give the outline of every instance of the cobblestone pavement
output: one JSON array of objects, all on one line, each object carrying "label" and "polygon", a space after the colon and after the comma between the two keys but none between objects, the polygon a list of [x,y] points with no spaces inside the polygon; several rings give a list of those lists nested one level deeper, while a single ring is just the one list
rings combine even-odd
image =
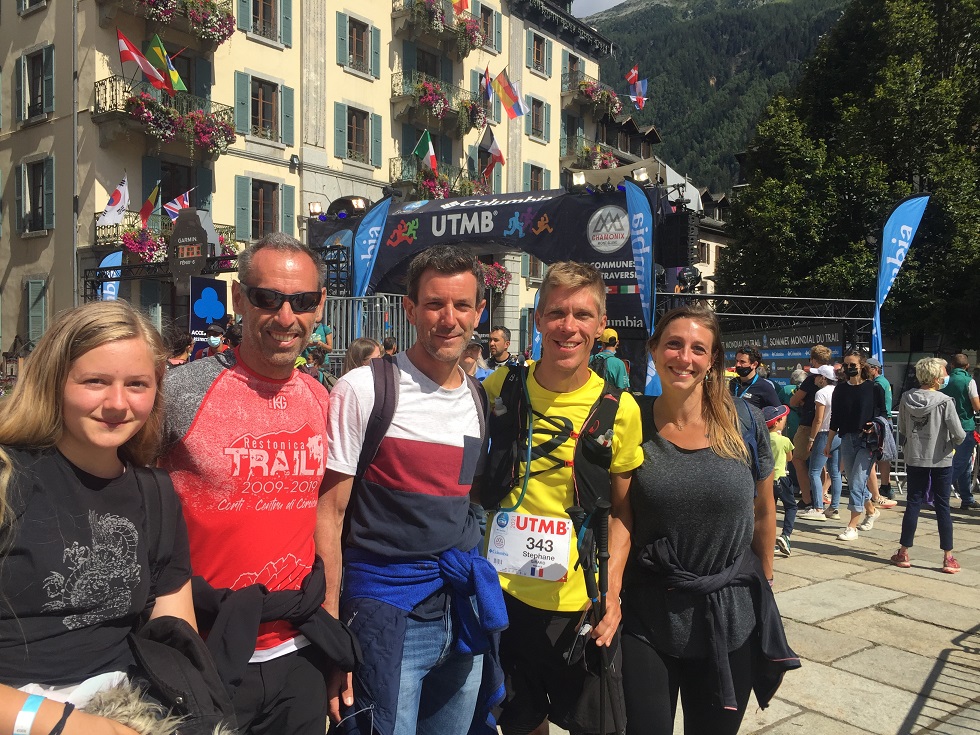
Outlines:
[{"label": "cobblestone pavement", "polygon": [[[740,732],[779,735],[842,735],[851,733],[973,735],[980,733],[980,512],[964,513],[953,510],[955,554],[963,569],[957,575],[944,574],[934,513],[926,509],[920,517],[909,569],[895,568],[888,559],[897,549],[905,497],[900,495],[898,507],[883,512],[873,529],[848,542],[836,540],[850,514],[842,507],[840,522],[797,519],[790,558],[777,553],[774,588],[790,644],[803,660],[802,669],[788,673],[773,703],[763,712],[752,699]],[[679,712],[675,734],[684,732]]]}]

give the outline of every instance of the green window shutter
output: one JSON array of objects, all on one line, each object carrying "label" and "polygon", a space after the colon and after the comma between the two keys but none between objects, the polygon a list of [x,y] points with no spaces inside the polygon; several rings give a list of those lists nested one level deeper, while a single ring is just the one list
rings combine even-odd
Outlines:
[{"label": "green window shutter", "polygon": [[502,14],[496,10],[494,13],[494,35],[495,33],[494,45],[495,51],[499,54],[502,50]]},{"label": "green window shutter", "polygon": [[402,146],[401,148],[403,156],[407,157],[411,156],[418,141],[421,133],[411,124],[406,123],[402,125]]},{"label": "green window shutter", "polygon": [[294,236],[295,232],[296,206],[295,208],[295,187],[290,185],[283,185],[281,198],[282,212],[281,220],[282,224],[282,230],[286,235]]},{"label": "green window shutter", "polygon": [[522,349],[527,347],[530,343],[529,326],[530,312],[530,308],[521,308],[519,327],[520,341],[519,343]]},{"label": "green window shutter", "polygon": [[566,49],[562,49],[562,69],[563,81],[565,80],[568,73],[569,73],[570,57],[569,51]]},{"label": "green window shutter", "polygon": [[444,164],[448,166],[452,165],[453,159],[453,141],[451,137],[447,135],[440,135],[440,154],[439,161],[440,165]]},{"label": "green window shutter", "polygon": [[47,315],[46,302],[46,284],[44,280],[28,280],[27,285],[28,313],[28,332],[29,340],[36,343],[43,335],[46,329],[46,319]]},{"label": "green window shutter", "polygon": [[0,236],[2,236],[3,213],[2,202],[2,172],[0,172]]},{"label": "green window shutter", "polygon": [[250,133],[251,123],[251,112],[250,98],[251,86],[250,75],[235,70],[235,95],[234,118],[235,128],[237,133],[246,134]]},{"label": "green window shutter", "polygon": [[470,90],[473,95],[477,95],[479,92],[479,82],[480,72],[476,70],[471,70],[470,75]]},{"label": "green window shutter", "polygon": [[248,241],[251,237],[251,179],[248,177],[235,175],[235,228],[237,241]]},{"label": "green window shutter", "polygon": [[18,165],[14,167],[15,187],[15,228],[18,233],[24,232],[24,201],[23,197],[24,181],[26,173],[26,167],[23,165]]},{"label": "green window shutter", "polygon": [[374,78],[380,79],[381,57],[381,33],[380,28],[371,26],[371,73]]},{"label": "green window shutter", "polygon": [[16,57],[14,69],[14,84],[15,94],[14,105],[15,119],[18,123],[24,119],[25,106],[24,103],[24,81],[23,77],[24,61],[24,57]]},{"label": "green window shutter", "polygon": [[410,86],[411,80],[411,75],[417,68],[417,47],[415,43],[407,40],[403,42],[403,61],[402,65],[403,71],[406,76],[406,80],[403,84],[403,90]]},{"label": "green window shutter", "polygon": [[493,118],[496,123],[501,123],[501,118],[502,110],[501,103],[499,95],[495,94],[494,93],[493,113]]},{"label": "green window shutter", "polygon": [[548,103],[544,103],[543,107],[544,113],[544,138],[546,142],[550,142],[551,134],[551,105]]},{"label": "green window shutter", "polygon": [[294,91],[292,87],[283,86],[281,89],[281,109],[282,113],[281,136],[281,142],[285,145],[290,146],[294,146]]},{"label": "green window shutter", "polygon": [[552,74],[553,41],[546,39],[545,44],[545,72],[549,78]]},{"label": "green window shutter", "polygon": [[502,167],[498,165],[494,167],[492,187],[493,193],[503,193],[502,184],[502,172],[501,174]]},{"label": "green window shutter", "polygon": [[347,151],[347,107],[344,103],[334,102],[335,130],[335,156],[346,159]]},{"label": "green window shutter", "polygon": [[197,57],[194,61],[194,73],[193,94],[204,99],[210,99],[212,83],[211,79],[212,71],[212,67],[211,63],[207,58],[201,57]]},{"label": "green window shutter", "polygon": [[382,119],[380,115],[376,114],[371,114],[371,128],[370,132],[371,136],[370,162],[375,168],[380,168],[382,164]]},{"label": "green window shutter", "polygon": [[477,145],[468,146],[467,162],[467,171],[471,178],[474,179],[479,175],[479,151]]},{"label": "green window shutter", "polygon": [[551,173],[549,169],[544,169],[542,178],[543,180],[543,190],[551,190]]},{"label": "green window shutter", "polygon": [[43,83],[42,87],[43,103],[43,110],[46,112],[54,112],[54,47],[50,45],[43,49]]},{"label": "green window shutter", "polygon": [[251,0],[237,0],[237,26],[239,30],[252,31]]},{"label": "green window shutter", "polygon": [[532,100],[530,95],[525,95],[525,103],[529,112],[524,115],[525,123],[525,134],[530,136],[532,133],[532,121],[533,115],[531,111],[532,109]]},{"label": "green window shutter", "polygon": [[162,177],[162,169],[160,159],[155,156],[144,156],[141,161],[142,171],[142,196],[139,202],[134,202],[139,208],[147,200],[156,184]]},{"label": "green window shutter", "polygon": [[479,20],[481,16],[481,5],[480,0],[472,0],[471,7],[471,12],[475,18]]},{"label": "green window shutter", "polygon": [[54,229],[55,225],[55,161],[54,157],[49,157],[44,160],[43,173],[44,177],[43,184],[43,207],[44,229],[49,230]]},{"label": "green window shutter", "polygon": [[348,20],[347,14],[338,11],[336,12],[337,30],[337,63],[342,66],[346,67],[349,63],[349,57]]},{"label": "green window shutter", "polygon": [[191,193],[194,198],[195,206],[202,209],[211,210],[211,202],[213,183],[213,173],[211,169],[204,165],[196,166],[195,187],[195,191]]},{"label": "green window shutter", "polygon": [[521,258],[521,276],[525,278],[529,277],[529,255],[526,253],[522,253]]},{"label": "green window shutter", "polygon": [[531,169],[531,164],[525,162],[523,165],[523,191],[530,191]]},{"label": "green window shutter", "polygon": [[533,57],[534,35],[532,30],[528,29],[526,32],[526,67],[533,68]]},{"label": "green window shutter", "polygon": [[576,119],[576,135],[583,139],[584,136],[584,118],[580,117]]},{"label": "green window shutter", "polygon": [[440,77],[443,82],[451,85],[453,82],[453,69],[454,63],[452,59],[447,56],[441,56],[441,73]]},{"label": "green window shutter", "polygon": [[283,45],[288,47],[292,47],[292,0],[280,0],[280,40]]}]

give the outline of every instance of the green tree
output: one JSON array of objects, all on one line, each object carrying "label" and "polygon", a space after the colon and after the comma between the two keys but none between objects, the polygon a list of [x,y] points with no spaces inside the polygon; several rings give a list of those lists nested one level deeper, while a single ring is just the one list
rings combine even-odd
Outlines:
[{"label": "green tree", "polygon": [[879,254],[881,229],[890,210],[903,196],[927,190],[933,194],[926,215],[884,309],[885,332],[933,332],[947,336],[950,347],[980,344],[975,292],[980,283],[980,156],[976,144],[980,107],[980,4],[975,0],[853,0],[832,32],[823,40],[791,97],[776,97],[769,105],[744,160],[748,187],[740,193],[731,215],[735,246],[719,260],[719,287],[725,291],[873,299]]}]

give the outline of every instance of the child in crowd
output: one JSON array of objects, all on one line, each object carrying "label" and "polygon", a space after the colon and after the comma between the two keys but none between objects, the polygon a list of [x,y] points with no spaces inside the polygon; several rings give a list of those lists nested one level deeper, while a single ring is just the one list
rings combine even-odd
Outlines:
[{"label": "child in crowd", "polygon": [[788,475],[787,464],[793,457],[793,442],[787,437],[783,436],[782,432],[786,427],[789,407],[785,405],[763,407],[763,415],[770,433],[770,443],[775,465],[773,476],[775,497],[783,503],[784,518],[781,536],[776,537],[776,548],[788,557],[791,553],[790,537],[793,531],[797,510],[796,501]]}]

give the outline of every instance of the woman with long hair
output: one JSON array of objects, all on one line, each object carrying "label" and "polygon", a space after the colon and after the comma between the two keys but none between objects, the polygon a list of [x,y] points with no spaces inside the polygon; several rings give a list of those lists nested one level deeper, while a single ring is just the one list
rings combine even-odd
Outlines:
[{"label": "woman with long hair", "polygon": [[[630,491],[633,548],[623,584],[623,675],[629,735],[672,732],[678,694],[683,705],[685,733],[737,734],[753,686],[763,707],[775,691],[783,671],[800,663],[786,644],[771,588],[775,534],[774,466],[766,424],[760,412],[730,394],[724,372],[724,350],[716,316],[700,307],[681,307],[664,314],[647,344],[661,382],[662,394],[644,409],[644,464],[637,470]],[[758,680],[753,680],[753,667],[764,658],[772,669]],[[770,649],[763,641],[772,641],[778,650]]]},{"label": "woman with long hair", "polygon": [[915,364],[916,377],[920,385],[920,389],[907,391],[902,396],[898,417],[899,434],[907,467],[908,492],[907,505],[903,518],[899,551],[890,558],[893,564],[901,568],[911,568],[908,550],[912,547],[920,511],[926,492],[931,486],[939,535],[939,544],[944,553],[942,571],[951,575],[960,571],[960,566],[953,554],[953,529],[949,502],[952,483],[952,463],[955,450],[965,438],[966,433],[959,418],[955,400],[939,391],[947,377],[945,360],[937,358],[923,358]]},{"label": "woman with long hair", "polygon": [[148,320],[124,301],[93,302],[62,314],[47,331],[25,363],[14,393],[0,404],[0,732],[63,733],[67,735],[135,734],[133,730],[114,721],[77,711],[97,692],[128,685],[126,671],[136,663],[127,638],[143,617],[175,616],[196,627],[191,595],[189,554],[182,516],[178,518],[169,563],[152,564],[148,541],[161,519],[148,517],[134,469],[155,461],[163,421],[161,385],[168,355],[159,335]]},{"label": "woman with long hair", "polygon": [[830,457],[835,440],[839,435],[843,469],[848,479],[850,520],[847,527],[837,538],[843,541],[857,540],[860,531],[871,530],[880,513],[875,507],[868,483],[868,478],[873,462],[871,449],[866,445],[875,417],[886,417],[884,389],[872,379],[865,352],[856,349],[847,352],[843,359],[843,370],[845,381],[838,383],[833,393],[828,436],[824,451],[825,456]]},{"label": "woman with long hair", "polygon": [[345,355],[344,368],[343,373],[345,374],[359,367],[365,366],[369,364],[371,359],[382,356],[382,349],[380,343],[373,339],[362,337],[352,341]]},{"label": "woman with long hair", "polygon": [[[797,517],[821,521],[839,519],[839,504],[842,491],[842,479],[840,469],[840,438],[828,444],[829,429],[832,412],[832,399],[837,381],[836,373],[830,365],[822,365],[811,369],[817,391],[815,398],[814,419],[810,431],[808,440],[810,455],[808,464],[810,485],[813,491],[811,507],[800,512]],[[821,477],[825,467],[830,479],[831,493],[829,497],[829,507],[824,508],[826,500]],[[823,450],[829,447],[827,453]]]}]

